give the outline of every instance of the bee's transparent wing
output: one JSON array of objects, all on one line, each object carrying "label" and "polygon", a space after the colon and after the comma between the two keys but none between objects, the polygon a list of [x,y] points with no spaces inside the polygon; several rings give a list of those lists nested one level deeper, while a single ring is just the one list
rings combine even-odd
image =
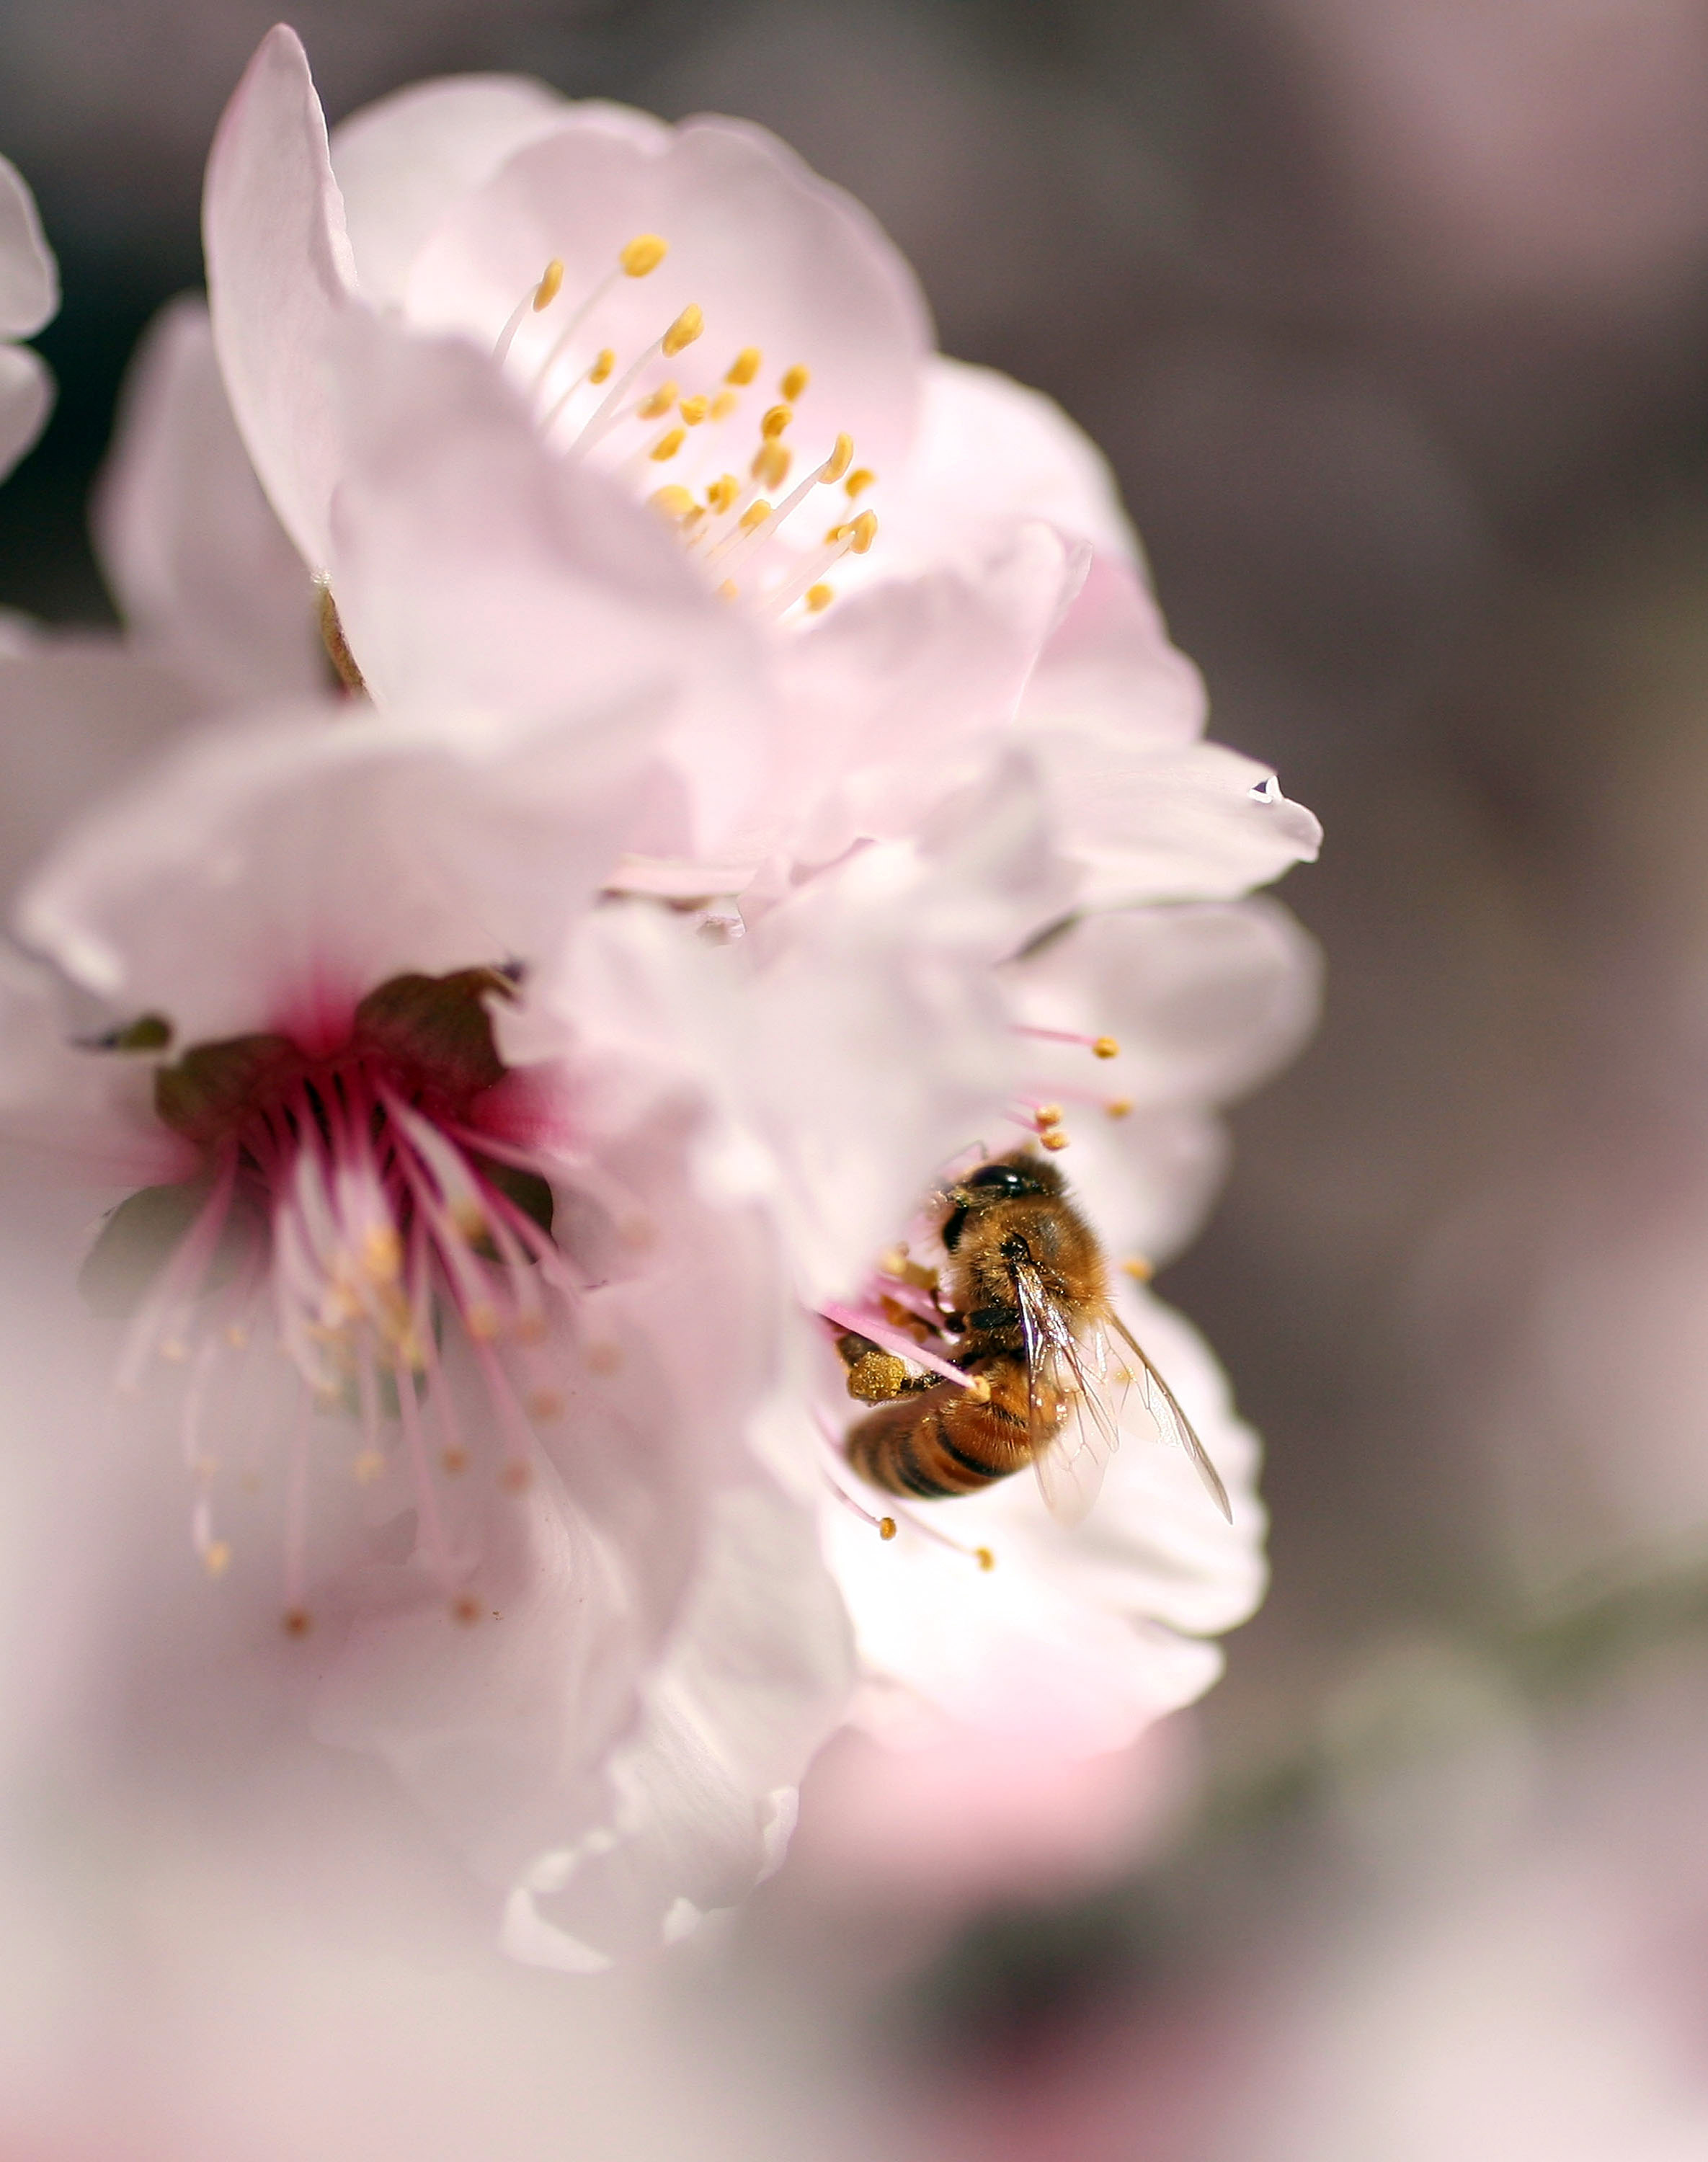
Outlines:
[{"label": "bee's transparent wing", "polygon": [[1097,1497],[1110,1456],[1119,1444],[1120,1400],[1130,1376],[1111,1373],[1107,1340],[1100,1329],[1089,1342],[1076,1336],[1065,1310],[1045,1290],[1036,1270],[1023,1265],[1015,1272],[1028,1377],[1029,1429],[1035,1472],[1046,1505],[1057,1520],[1071,1526],[1086,1517]]},{"label": "bee's transparent wing", "polygon": [[1225,1519],[1232,1522],[1231,1506],[1225,1485],[1190,1423],[1165,1380],[1117,1314],[1110,1313],[1110,1321],[1139,1362],[1138,1384],[1145,1407],[1156,1425],[1160,1440],[1183,1449]]}]

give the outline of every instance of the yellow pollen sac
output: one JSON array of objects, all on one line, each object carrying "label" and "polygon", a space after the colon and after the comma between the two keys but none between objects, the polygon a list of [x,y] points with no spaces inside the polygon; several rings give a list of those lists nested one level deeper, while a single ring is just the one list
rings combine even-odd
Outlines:
[{"label": "yellow pollen sac", "polygon": [[680,314],[666,332],[661,342],[661,349],[666,357],[671,358],[699,338],[704,328],[703,313],[697,305],[690,303]]},{"label": "yellow pollen sac", "polygon": [[761,434],[766,441],[774,441],[785,432],[793,419],[792,409],[786,405],[779,405],[768,409],[761,420]]},{"label": "yellow pollen sac", "polygon": [[466,1451],[455,1446],[445,1449],[441,1456],[441,1466],[448,1476],[459,1476],[467,1470],[469,1460]]},{"label": "yellow pollen sac", "polygon": [[828,607],[834,597],[833,588],[826,583],[819,582],[809,588],[803,598],[807,612],[814,614],[821,613]]},{"label": "yellow pollen sac", "polygon": [[520,1459],[512,1459],[503,1465],[499,1474],[498,1483],[502,1490],[510,1494],[520,1494],[527,1491],[532,1482],[532,1470],[530,1463]]},{"label": "yellow pollen sac", "polygon": [[739,598],[739,588],[733,579],[725,579],[716,589],[717,597],[726,601],[733,601]]},{"label": "yellow pollen sac", "polygon": [[989,1547],[980,1546],[974,1549],[974,1556],[980,1569],[985,1572],[992,1571],[995,1565],[995,1558],[993,1551]]},{"label": "yellow pollen sac", "polygon": [[765,498],[758,498],[744,513],[739,523],[742,530],[751,531],[771,515],[772,506]]},{"label": "yellow pollen sac", "polygon": [[877,536],[878,523],[875,513],[869,510],[861,514],[854,520],[852,529],[852,546],[854,553],[862,555],[869,551]]},{"label": "yellow pollen sac", "polygon": [[602,348],[588,372],[588,382],[593,384],[601,384],[609,379],[614,368],[616,358],[614,349]]},{"label": "yellow pollen sac", "polygon": [[287,1635],[296,1639],[306,1637],[310,1632],[311,1627],[311,1617],[307,1610],[301,1607],[294,1607],[286,1611],[281,1619],[281,1626]]},{"label": "yellow pollen sac", "polygon": [[202,1549],[201,1560],[210,1578],[217,1581],[226,1574],[232,1562],[232,1549],[228,1542],[222,1539],[213,1539]]},{"label": "yellow pollen sac", "polygon": [[385,1468],[384,1457],[379,1451],[371,1449],[360,1452],[352,1461],[352,1474],[358,1484],[365,1486],[373,1484],[382,1475]]},{"label": "yellow pollen sac", "polygon": [[738,387],[744,387],[753,381],[763,363],[761,349],[750,347],[739,352],[725,375],[725,383]]},{"label": "yellow pollen sac", "polygon": [[400,1272],[403,1256],[401,1239],[394,1225],[388,1225],[370,1228],[363,1239],[363,1265],[368,1276],[380,1283],[394,1282]]},{"label": "yellow pollen sac", "polygon": [[529,1417],[535,1421],[543,1422],[555,1419],[561,1416],[565,1408],[564,1398],[556,1391],[543,1388],[534,1391],[529,1397],[526,1407]]},{"label": "yellow pollen sac", "polygon": [[710,405],[710,418],[715,422],[721,422],[734,410],[739,401],[734,391],[726,389],[719,392]]},{"label": "yellow pollen sac", "polygon": [[1058,1104],[1051,1104],[1039,1106],[1035,1112],[1036,1122],[1041,1128],[1061,1124],[1063,1115],[1062,1107]]},{"label": "yellow pollen sac", "polygon": [[649,455],[653,462],[664,462],[675,457],[681,449],[687,436],[684,429],[677,427],[666,432],[653,446]]},{"label": "yellow pollen sac", "polygon": [[1059,1152],[1069,1145],[1068,1136],[1060,1129],[1053,1127],[1042,1131],[1039,1136],[1041,1145],[1045,1148],[1052,1152]]},{"label": "yellow pollen sac", "polygon": [[669,484],[657,489],[650,499],[651,507],[674,522],[680,522],[699,509],[687,488],[676,484]]},{"label": "yellow pollen sac", "polygon": [[669,411],[676,400],[678,387],[673,380],[666,383],[639,403],[635,410],[640,418],[649,419],[660,417]]},{"label": "yellow pollen sac", "polygon": [[844,432],[838,435],[830,458],[827,461],[820,477],[822,483],[831,483],[842,478],[851,461],[853,453],[852,438]]},{"label": "yellow pollen sac", "polygon": [[1107,1116],[1114,1120],[1124,1119],[1130,1115],[1133,1108],[1131,1100],[1127,1099],[1114,1099],[1109,1100],[1104,1106]]},{"label": "yellow pollen sac", "polygon": [[1120,1055],[1120,1045],[1114,1037],[1102,1035],[1097,1038],[1092,1046],[1094,1055],[1100,1059],[1111,1059]]},{"label": "yellow pollen sac", "polygon": [[780,489],[787,478],[792,463],[792,454],[787,447],[774,440],[762,444],[750,467],[751,476],[762,485],[775,490]]},{"label": "yellow pollen sac", "polygon": [[536,287],[532,301],[534,312],[542,311],[556,296],[562,285],[565,266],[561,258],[553,258],[547,265]]},{"label": "yellow pollen sac", "polygon": [[463,1627],[473,1626],[480,1619],[481,1609],[479,1602],[468,1594],[463,1594],[452,1601],[450,1611],[452,1619]]},{"label": "yellow pollen sac", "polygon": [[680,407],[681,417],[690,427],[700,426],[706,419],[709,410],[709,401],[703,394],[697,394],[682,400]]},{"label": "yellow pollen sac", "polygon": [[781,380],[780,388],[783,399],[791,402],[798,400],[811,384],[811,372],[804,364],[796,364],[788,369]]},{"label": "yellow pollen sac", "polygon": [[668,251],[668,243],[657,234],[644,233],[630,240],[619,252],[619,260],[622,270],[630,278],[642,278],[650,274],[664,259]]},{"label": "yellow pollen sac", "polygon": [[740,492],[740,483],[734,475],[724,473],[707,487],[707,506],[719,515],[728,511]]},{"label": "yellow pollen sac", "polygon": [[1152,1280],[1154,1272],[1152,1264],[1144,1256],[1134,1256],[1125,1259],[1120,1265],[1124,1273],[1136,1282],[1147,1282]]},{"label": "yellow pollen sac", "polygon": [[845,491],[849,499],[854,499],[876,483],[876,475],[870,468],[860,467],[849,473],[844,483]]},{"label": "yellow pollen sac", "polygon": [[880,1539],[887,1542],[894,1539],[897,1533],[896,1521],[893,1517],[885,1516],[878,1520],[877,1528]]}]

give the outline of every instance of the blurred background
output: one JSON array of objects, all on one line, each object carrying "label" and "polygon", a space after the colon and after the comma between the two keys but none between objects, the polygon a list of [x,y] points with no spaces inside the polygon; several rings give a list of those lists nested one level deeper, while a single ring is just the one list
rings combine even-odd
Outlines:
[{"label": "blurred background", "polygon": [[[1274,1589],[1209,1701],[1063,1802],[1076,1829],[953,1885],[884,1863],[910,1829],[860,1806],[858,1764],[828,1768],[790,1867],[671,2000],[710,1992],[696,2028],[807,2104],[776,2151],[1189,2162],[1696,2156],[1708,2151],[1708,8],[1689,0],[303,0],[295,11],[331,118],[415,77],[508,69],[676,116],[709,107],[762,121],[870,204],[920,270],[946,347],[1047,389],[1109,452],[1143,535],[1173,633],[1208,676],[1215,736],[1271,761],[1328,829],[1324,859],[1282,890],[1329,956],[1326,1023],[1298,1067],[1235,1115],[1235,1168],[1218,1216],[1162,1287],[1210,1336],[1267,1445]],[[60,621],[110,620],[83,521],[125,359],[153,309],[200,278],[198,190],[212,127],[273,10],[246,0],[9,0],[0,20],[0,144],[32,183],[65,278],[64,311],[39,341],[60,385],[49,432],[0,494],[0,603]]]}]

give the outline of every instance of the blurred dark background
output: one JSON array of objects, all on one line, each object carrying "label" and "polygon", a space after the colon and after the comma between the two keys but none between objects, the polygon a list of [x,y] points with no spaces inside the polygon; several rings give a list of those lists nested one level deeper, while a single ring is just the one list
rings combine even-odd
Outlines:
[{"label": "blurred dark background", "polygon": [[[1691,1567],[1707,1510],[1708,1162],[1708,13],[1697,0],[373,0],[357,8],[306,0],[295,15],[332,118],[409,79],[464,69],[512,69],[676,116],[710,107],[765,122],[871,205],[921,271],[947,350],[1002,368],[1050,391],[1110,455],[1142,534],[1174,635],[1208,676],[1215,735],[1272,761],[1328,829],[1324,859],[1282,891],[1329,956],[1325,1025],[1297,1068],[1235,1115],[1236,1165],[1219,1214],[1162,1288],[1207,1330],[1268,1445],[1275,1589],[1201,1717],[1210,1795],[1284,1785],[1368,1675],[1429,1646],[1475,1661],[1516,1642],[1589,1571],[1622,1582]],[[0,143],[33,183],[65,276],[65,311],[39,342],[60,383],[52,426],[0,498],[0,601],[59,620],[105,614],[81,509],[131,344],[158,302],[197,279],[200,168],[215,119],[271,13],[245,0],[11,0],[0,21]],[[1277,1850],[1273,1810],[1260,1831],[1204,1820],[1159,1924],[1141,1882],[1084,1909],[985,1925],[938,1978],[969,2038],[1037,2027],[1044,2005],[1105,2000],[1108,1961],[1145,1999],[1146,1946],[1211,1943],[1234,1887],[1308,1907],[1325,1863]],[[1652,1635],[1692,1641],[1689,1599]],[[1211,2152],[1184,2133],[1146,2154]]]}]

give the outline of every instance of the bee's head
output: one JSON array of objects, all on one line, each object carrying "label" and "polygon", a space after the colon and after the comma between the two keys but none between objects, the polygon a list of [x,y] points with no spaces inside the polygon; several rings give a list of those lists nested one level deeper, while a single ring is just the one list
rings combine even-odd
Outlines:
[{"label": "bee's head", "polygon": [[[1065,1188],[1061,1173],[1034,1152],[1024,1149],[979,1167],[948,1191],[950,1209],[939,1234],[946,1251],[955,1253],[969,1217],[983,1218],[990,1209],[1006,1203],[1031,1199],[1053,1199],[1061,1196]],[[1016,1251],[1010,1259],[1024,1260],[1027,1256]]]}]

